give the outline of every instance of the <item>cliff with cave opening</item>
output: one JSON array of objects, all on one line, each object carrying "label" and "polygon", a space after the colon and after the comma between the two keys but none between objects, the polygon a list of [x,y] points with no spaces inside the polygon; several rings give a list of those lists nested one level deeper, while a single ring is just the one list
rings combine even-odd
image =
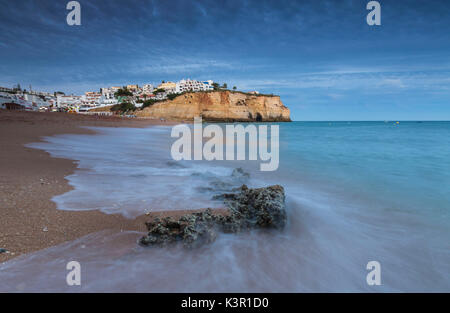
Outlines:
[{"label": "cliff with cave opening", "polygon": [[174,99],[158,102],[135,113],[137,117],[162,118],[173,120],[186,120],[201,116],[204,121],[233,122],[286,122],[290,121],[290,111],[281,101],[280,96],[264,95],[256,95],[239,92],[223,91],[216,91],[212,92],[196,92],[181,94]]}]

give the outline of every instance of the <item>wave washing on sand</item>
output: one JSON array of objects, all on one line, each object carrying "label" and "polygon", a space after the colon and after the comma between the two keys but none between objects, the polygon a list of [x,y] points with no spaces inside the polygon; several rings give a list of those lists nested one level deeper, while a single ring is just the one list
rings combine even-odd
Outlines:
[{"label": "wave washing on sand", "polygon": [[[344,138],[339,130],[326,125],[310,134],[301,142],[294,141],[303,134],[294,123],[281,130],[280,169],[275,173],[264,173],[257,171],[257,164],[245,162],[198,162],[176,163],[170,160],[170,129],[162,127],[143,129],[99,129],[99,136],[66,135],[47,138],[47,143],[32,145],[49,151],[53,156],[69,157],[79,160],[79,170],[68,178],[75,189],[54,199],[60,209],[82,209],[96,208],[108,213],[120,212],[126,216],[133,217],[149,210],[158,210],[196,208],[223,205],[211,200],[212,196],[245,183],[252,187],[264,186],[278,183],[285,187],[288,224],[283,231],[267,231],[255,230],[235,235],[221,234],[214,243],[190,250],[177,246],[162,248],[144,248],[136,243],[143,234],[134,232],[100,232],[45,250],[18,258],[1,265],[0,291],[90,291],[217,292],[380,291],[450,291],[449,232],[444,210],[439,222],[422,212],[416,212],[406,197],[393,200],[385,196],[394,190],[384,191],[381,185],[375,185],[376,176],[369,176],[371,181],[363,184],[358,180],[365,170],[362,166],[364,159],[336,165],[335,172],[310,175],[315,166],[325,170],[334,164],[326,158],[331,154],[337,163],[347,150],[339,150],[342,144],[333,145],[329,138],[333,136]],[[80,262],[82,274],[82,287],[69,287],[66,283],[66,263],[73,260]],[[382,286],[368,286],[366,282],[366,264],[373,259],[381,263]],[[298,146],[304,143],[311,151],[300,160]],[[345,168],[357,164],[358,170],[348,168],[347,179],[335,180]],[[306,140],[321,131],[326,134],[322,142]],[[251,175],[232,175],[235,167],[241,167]],[[440,199],[426,212],[439,212],[439,205],[446,199]],[[376,136],[392,131],[383,128],[375,132]],[[376,190],[374,194],[365,193],[363,186]],[[364,125],[357,130],[361,136],[366,130]],[[403,185],[398,194],[402,194],[403,189],[416,187]],[[326,154],[321,154],[324,144],[328,144]],[[322,155],[327,161],[326,165],[320,165]],[[351,158],[359,151],[350,149]],[[316,152],[314,160],[307,158]],[[386,162],[392,158],[387,156],[382,158]]]},{"label": "wave washing on sand", "polygon": [[[190,250],[178,246],[163,248],[148,248],[137,246],[137,240],[143,235],[135,232],[112,233],[102,232],[90,235],[68,243],[13,260],[1,266],[2,276],[0,291],[43,291],[92,292],[97,291],[142,292],[283,292],[332,291],[414,291],[449,290],[444,273],[430,268],[429,259],[420,247],[414,245],[419,236],[413,236],[407,240],[396,240],[388,247],[376,243],[376,238],[369,240],[370,229],[363,232],[352,229],[346,233],[336,227],[333,216],[324,224],[323,217],[310,212],[308,207],[298,207],[295,201],[287,201],[290,210],[288,228],[283,232],[275,231],[254,231],[237,235],[221,234],[213,244]],[[375,289],[365,283],[366,272],[363,265],[375,256],[383,266],[383,285]],[[82,273],[81,287],[68,287],[65,281],[67,263],[73,260],[80,262]],[[385,236],[399,235],[399,231],[391,230]],[[446,256],[443,250],[440,257]],[[341,227],[351,226],[344,223]]]},{"label": "wave washing on sand", "polygon": [[170,127],[152,127],[143,129],[119,128],[114,129],[106,128],[95,128],[100,133],[96,136],[82,135],[62,135],[44,138],[46,142],[28,145],[34,148],[44,149],[50,152],[52,156],[78,160],[78,170],[67,178],[74,190],[53,198],[60,210],[100,210],[107,214],[120,213],[129,218],[141,215],[149,211],[182,210],[224,206],[220,202],[211,202],[212,190],[228,185],[236,187],[245,182],[230,176],[233,169],[222,167],[186,163],[173,161],[170,156]]}]

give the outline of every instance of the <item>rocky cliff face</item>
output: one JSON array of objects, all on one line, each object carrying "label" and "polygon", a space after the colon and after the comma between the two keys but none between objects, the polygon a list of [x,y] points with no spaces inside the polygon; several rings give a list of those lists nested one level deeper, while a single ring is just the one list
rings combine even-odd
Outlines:
[{"label": "rocky cliff face", "polygon": [[135,113],[139,117],[146,117],[184,120],[202,116],[203,120],[210,121],[237,122],[240,121],[244,122],[257,121],[265,122],[290,121],[290,111],[281,101],[279,96],[251,95],[238,92],[221,91],[215,92],[202,92],[182,94],[174,99],[160,102]]}]

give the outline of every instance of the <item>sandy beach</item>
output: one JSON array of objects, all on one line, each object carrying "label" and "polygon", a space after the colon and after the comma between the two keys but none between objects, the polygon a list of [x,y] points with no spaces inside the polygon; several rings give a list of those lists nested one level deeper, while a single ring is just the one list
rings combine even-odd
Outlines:
[{"label": "sandy beach", "polygon": [[[49,136],[59,134],[88,134],[93,132],[79,126],[120,127],[144,127],[170,123],[157,120],[143,119],[129,119],[118,117],[101,117],[59,113],[42,113],[0,110],[0,247],[9,251],[0,255],[0,262],[31,252],[39,250],[95,232],[108,229],[115,230],[132,230],[145,231],[144,222],[153,217],[144,215],[134,219],[127,219],[120,215],[114,214],[109,215],[98,211],[73,212],[57,210],[55,203],[50,200],[53,196],[67,192],[71,189],[64,177],[72,173],[76,167],[76,163],[71,160],[52,157],[44,151],[25,147],[25,144],[40,141],[43,136]],[[164,212],[157,215],[165,215]]]}]

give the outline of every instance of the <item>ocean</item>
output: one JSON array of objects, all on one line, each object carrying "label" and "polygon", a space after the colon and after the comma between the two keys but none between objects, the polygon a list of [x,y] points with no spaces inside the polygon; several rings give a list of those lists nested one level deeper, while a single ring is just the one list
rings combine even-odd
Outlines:
[{"label": "ocean", "polygon": [[[214,196],[245,184],[252,188],[278,184],[285,186],[288,223],[283,231],[251,231],[238,234],[221,234],[214,243],[191,251],[180,247],[150,248],[138,246],[137,241],[142,234],[128,231],[115,233],[108,231],[92,234],[74,241],[14,259],[0,266],[0,291],[56,291],[89,292],[93,291],[214,292],[357,292],[450,291],[450,122],[296,122],[280,124],[279,168],[272,172],[259,171],[259,161],[173,161],[169,150],[175,139],[170,137],[171,127],[159,126],[144,128],[95,128],[97,135],[56,135],[29,146],[47,151],[53,156],[77,160],[78,169],[67,178],[74,189],[53,199],[60,210],[100,210],[108,214],[119,213],[130,218],[152,211],[224,207],[222,203],[212,200]],[[82,286],[66,285],[66,263],[74,259],[81,264]],[[381,285],[369,286],[366,281],[367,263],[376,260],[381,266]],[[236,175],[235,168],[242,168],[247,175]]]}]

